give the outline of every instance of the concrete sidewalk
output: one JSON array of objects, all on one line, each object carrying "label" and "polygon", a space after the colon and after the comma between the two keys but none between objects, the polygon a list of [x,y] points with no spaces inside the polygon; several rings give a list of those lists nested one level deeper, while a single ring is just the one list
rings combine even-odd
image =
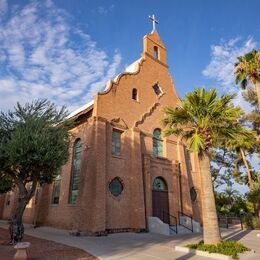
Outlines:
[{"label": "concrete sidewalk", "polygon": [[[138,259],[170,259],[185,260],[183,259],[201,260],[208,259],[200,256],[196,256],[174,251],[174,245],[185,245],[189,243],[195,243],[201,240],[203,236],[196,234],[180,235],[171,237],[148,233],[142,233],[138,234],[134,233],[121,233],[100,237],[78,237],[70,236],[68,231],[47,227],[41,227],[34,229],[30,225],[26,225],[25,229],[25,233],[29,235],[80,248],[102,259],[108,260],[123,259]],[[227,230],[229,231],[222,232],[222,236],[227,239],[231,238],[239,241],[251,248],[255,250],[257,254],[250,253],[245,255],[240,259],[260,259],[260,250],[259,246],[260,242],[260,238],[256,237],[256,231]],[[6,223],[0,223],[0,227],[7,227]]]}]

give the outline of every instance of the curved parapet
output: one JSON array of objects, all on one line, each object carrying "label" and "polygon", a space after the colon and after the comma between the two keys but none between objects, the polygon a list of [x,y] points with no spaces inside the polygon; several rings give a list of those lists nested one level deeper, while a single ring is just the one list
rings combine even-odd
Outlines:
[{"label": "curved parapet", "polygon": [[144,58],[140,58],[133,63],[128,66],[125,70],[125,71],[117,75],[113,80],[109,80],[103,92],[98,92],[98,95],[103,95],[109,93],[112,88],[113,84],[114,84],[118,85],[120,80],[123,76],[130,75],[135,75],[139,73],[140,71],[141,66],[145,59]]}]

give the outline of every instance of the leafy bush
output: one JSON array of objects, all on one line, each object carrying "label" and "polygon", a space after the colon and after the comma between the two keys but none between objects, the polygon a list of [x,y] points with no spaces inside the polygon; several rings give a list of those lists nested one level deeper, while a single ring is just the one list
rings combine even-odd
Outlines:
[{"label": "leafy bush", "polygon": [[260,218],[256,218],[256,217],[252,219],[253,228],[256,229],[260,229]]},{"label": "leafy bush", "polygon": [[250,250],[242,244],[238,242],[234,241],[223,241],[219,243],[216,245],[211,245],[205,244],[203,243],[205,242],[201,241],[197,244],[189,244],[186,246],[192,249],[195,249],[203,251],[206,251],[210,253],[218,253],[230,256],[232,256],[233,259],[238,259],[238,253],[242,253]]},{"label": "leafy bush", "polygon": [[260,218],[249,216],[245,217],[243,219],[243,226],[248,229],[260,229]]}]

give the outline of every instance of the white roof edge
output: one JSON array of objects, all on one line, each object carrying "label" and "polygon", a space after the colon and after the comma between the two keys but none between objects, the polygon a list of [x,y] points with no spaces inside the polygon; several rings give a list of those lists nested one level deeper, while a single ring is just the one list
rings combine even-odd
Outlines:
[{"label": "white roof edge", "polygon": [[126,67],[125,72],[133,73],[137,72],[138,68],[138,64],[141,60],[143,58],[140,58],[134,62],[133,63]]},{"label": "white roof edge", "polygon": [[[113,81],[117,81],[118,77],[122,74],[127,72],[129,73],[133,73],[137,72],[139,67],[139,63],[142,59],[143,58],[139,58],[139,59],[133,62],[133,63],[126,67],[126,69],[121,73],[116,76],[113,80]],[[90,107],[94,104],[94,100],[91,101],[85,105],[75,110],[68,115],[67,118],[68,119],[76,115]],[[104,91],[108,89],[110,85],[109,82],[111,81],[110,79],[107,83],[106,88],[105,87]]]},{"label": "white roof edge", "polygon": [[[133,63],[126,67],[126,69],[121,73],[118,74],[118,76],[117,74],[113,80],[115,83],[118,80],[119,76],[123,74],[124,73],[128,72],[129,73],[134,73],[138,71],[139,66],[139,62],[140,62],[142,58],[139,58],[139,59],[133,62]],[[109,88],[110,84],[109,84],[111,80],[109,80],[106,85],[105,89],[103,90],[105,91]]]},{"label": "white roof edge", "polygon": [[90,107],[94,104],[94,100],[91,100],[90,102],[83,106],[75,110],[68,115],[67,118],[68,119],[76,115]]}]

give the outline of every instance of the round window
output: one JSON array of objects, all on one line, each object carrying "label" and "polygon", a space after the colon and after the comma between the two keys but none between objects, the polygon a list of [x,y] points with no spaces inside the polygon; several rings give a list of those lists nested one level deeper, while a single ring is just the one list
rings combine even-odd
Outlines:
[{"label": "round window", "polygon": [[112,180],[111,181],[109,184],[109,190],[113,196],[117,197],[118,196],[122,193],[123,189],[123,185],[119,178],[117,177]]},{"label": "round window", "polygon": [[190,190],[190,195],[192,202],[195,202],[197,198],[197,193],[194,187],[193,186]]}]

